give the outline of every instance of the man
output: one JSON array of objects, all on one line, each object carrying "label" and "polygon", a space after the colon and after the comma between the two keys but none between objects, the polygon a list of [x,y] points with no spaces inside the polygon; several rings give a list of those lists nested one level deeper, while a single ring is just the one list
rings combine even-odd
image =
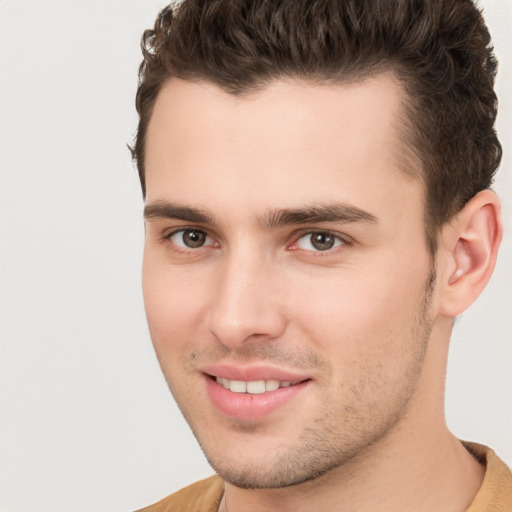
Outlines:
[{"label": "man", "polygon": [[494,129],[496,99],[493,89],[495,66],[489,34],[472,1],[355,0],[213,1],[188,0],[161,11],[153,30],[145,32],[137,102],[140,121],[134,150],[145,198],[146,237],[143,276],[146,310],[153,343],[169,387],[213,468],[220,475],[195,484],[144,510],[151,511],[188,510],[247,512],[255,510],[512,511],[512,474],[489,448],[457,440],[446,427],[443,408],[444,380],[452,322],[475,301],[492,274],[502,234],[499,199],[489,188],[502,154]]}]

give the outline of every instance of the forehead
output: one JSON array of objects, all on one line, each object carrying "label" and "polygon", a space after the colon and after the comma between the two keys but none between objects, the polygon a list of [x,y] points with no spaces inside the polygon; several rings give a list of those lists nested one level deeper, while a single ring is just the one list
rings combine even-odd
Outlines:
[{"label": "forehead", "polygon": [[303,203],[321,202],[327,200],[359,201],[368,208],[377,196],[391,198],[403,192],[399,187],[421,187],[403,168],[410,165],[400,134],[404,116],[402,90],[391,74],[383,74],[361,82],[335,85],[318,85],[295,80],[279,80],[252,94],[232,95],[209,83],[195,83],[173,79],[165,83],[157,98],[147,132],[145,165],[148,202],[168,199],[215,208],[217,204],[224,207],[228,201],[241,211],[260,208],[296,207]]}]

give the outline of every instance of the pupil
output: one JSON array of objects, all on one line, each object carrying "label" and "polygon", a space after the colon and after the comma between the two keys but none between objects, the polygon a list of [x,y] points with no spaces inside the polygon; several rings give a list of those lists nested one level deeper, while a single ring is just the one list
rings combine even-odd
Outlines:
[{"label": "pupil", "polygon": [[205,233],[199,231],[192,230],[186,231],[183,235],[183,241],[185,245],[191,248],[195,248],[200,247],[204,244],[205,240]]},{"label": "pupil", "polygon": [[329,234],[325,233],[316,233],[311,235],[311,242],[313,246],[318,250],[323,251],[331,249],[334,245],[335,240],[333,236]]}]

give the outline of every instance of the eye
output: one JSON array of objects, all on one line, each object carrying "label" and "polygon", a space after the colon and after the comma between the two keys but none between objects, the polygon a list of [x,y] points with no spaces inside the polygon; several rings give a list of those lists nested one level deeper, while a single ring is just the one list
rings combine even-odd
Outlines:
[{"label": "eye", "polygon": [[340,237],[328,232],[314,232],[312,233],[308,233],[300,237],[295,244],[297,248],[310,251],[327,251],[343,245],[345,242]]},{"label": "eye", "polygon": [[200,248],[206,245],[212,245],[213,241],[209,235],[203,231],[195,229],[182,229],[172,233],[168,238],[174,244],[178,247],[186,249],[195,249]]}]

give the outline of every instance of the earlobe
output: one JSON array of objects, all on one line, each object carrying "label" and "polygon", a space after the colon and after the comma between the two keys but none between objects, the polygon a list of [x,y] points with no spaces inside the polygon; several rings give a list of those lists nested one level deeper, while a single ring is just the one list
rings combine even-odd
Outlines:
[{"label": "earlobe", "polygon": [[444,268],[442,288],[440,296],[440,313],[446,316],[455,317],[462,313],[475,301],[487,284],[495,267],[499,247],[502,237],[502,226],[500,204],[498,197],[491,190],[485,190],[480,192],[472,198],[452,221],[442,231],[444,256],[443,261]]}]

